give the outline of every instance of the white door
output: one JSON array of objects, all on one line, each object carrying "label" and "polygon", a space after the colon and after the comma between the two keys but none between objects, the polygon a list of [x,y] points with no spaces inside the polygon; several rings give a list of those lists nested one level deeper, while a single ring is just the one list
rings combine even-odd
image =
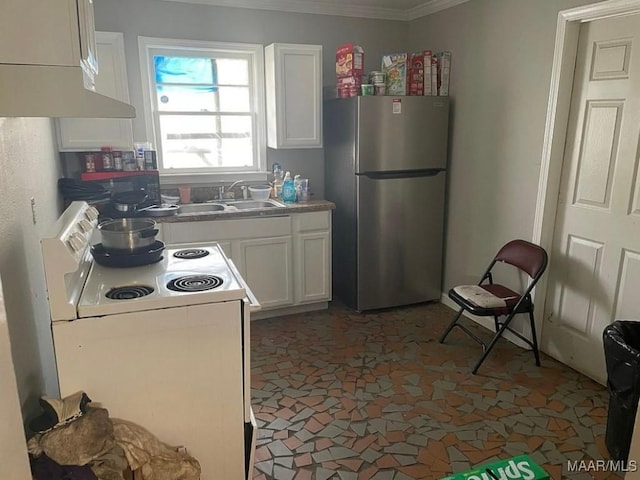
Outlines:
[{"label": "white door", "polygon": [[602,338],[604,327],[617,319],[640,319],[640,173],[638,167],[640,119],[640,15],[588,22],[581,26],[554,237],[552,248],[542,345],[547,353],[602,383],[607,379]]}]

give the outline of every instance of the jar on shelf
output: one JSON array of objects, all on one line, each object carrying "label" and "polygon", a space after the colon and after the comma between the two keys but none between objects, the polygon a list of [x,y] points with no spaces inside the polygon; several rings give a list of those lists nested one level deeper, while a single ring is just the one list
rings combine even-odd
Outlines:
[{"label": "jar on shelf", "polygon": [[120,151],[115,150],[112,152],[113,158],[113,169],[116,171],[123,171],[123,163],[122,152]]},{"label": "jar on shelf", "polygon": [[111,147],[101,147],[102,166],[104,171],[114,171],[114,165],[113,156],[112,152]]},{"label": "jar on shelf", "polygon": [[96,171],[95,158],[93,153],[87,153],[89,154],[85,154],[85,172],[92,173]]}]

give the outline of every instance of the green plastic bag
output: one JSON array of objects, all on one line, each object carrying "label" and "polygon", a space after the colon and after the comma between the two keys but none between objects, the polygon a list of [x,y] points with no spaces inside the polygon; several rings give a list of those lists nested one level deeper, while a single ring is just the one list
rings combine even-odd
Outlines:
[{"label": "green plastic bag", "polygon": [[521,455],[508,459],[482,465],[474,468],[466,472],[459,473],[445,477],[440,480],[550,480],[549,474],[539,466],[527,455]]}]

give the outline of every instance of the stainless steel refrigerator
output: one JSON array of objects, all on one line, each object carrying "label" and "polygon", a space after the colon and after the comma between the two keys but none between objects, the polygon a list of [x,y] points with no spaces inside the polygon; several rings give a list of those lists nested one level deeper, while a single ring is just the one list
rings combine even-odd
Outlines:
[{"label": "stainless steel refrigerator", "polygon": [[363,96],[327,101],[324,106],[325,188],[327,198],[335,203],[332,233],[334,295],[351,307],[359,311],[406,305],[440,299],[441,286],[449,104],[448,97],[388,96]]}]

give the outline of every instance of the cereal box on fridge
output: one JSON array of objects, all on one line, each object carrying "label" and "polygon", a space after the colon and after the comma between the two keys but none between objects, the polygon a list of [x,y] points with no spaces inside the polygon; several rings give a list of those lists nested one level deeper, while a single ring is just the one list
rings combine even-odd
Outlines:
[{"label": "cereal box on fridge", "polygon": [[433,55],[431,50],[425,50],[424,53],[424,95],[429,96],[434,95],[432,88],[432,83],[431,66]]},{"label": "cereal box on fridge", "polygon": [[437,63],[438,87],[438,96],[448,96],[449,94],[450,65],[451,59],[451,52],[446,51],[436,53]]},{"label": "cereal box on fridge", "polygon": [[345,77],[361,77],[364,73],[364,52],[362,47],[352,44],[346,44],[339,47],[336,52],[336,75],[338,78]]},{"label": "cereal box on fridge", "polygon": [[407,95],[407,69],[408,57],[406,53],[395,53],[382,56],[382,70],[386,75],[386,91],[387,95]]},{"label": "cereal box on fridge", "polygon": [[431,95],[436,96],[438,95],[438,77],[437,60],[435,54],[431,58]]},{"label": "cereal box on fridge", "polygon": [[408,64],[408,88],[407,95],[418,95],[422,96],[424,93],[424,64],[425,57],[424,52],[410,54]]}]

